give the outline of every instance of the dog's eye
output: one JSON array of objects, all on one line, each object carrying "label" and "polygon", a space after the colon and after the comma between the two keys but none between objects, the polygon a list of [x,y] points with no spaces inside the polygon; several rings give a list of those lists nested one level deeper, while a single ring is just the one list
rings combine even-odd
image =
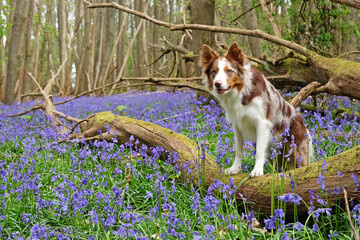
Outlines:
[{"label": "dog's eye", "polygon": [[233,71],[229,69],[228,68],[227,73],[232,73]]},{"label": "dog's eye", "polygon": [[216,71],[214,70],[210,72],[212,73],[210,74],[215,75],[216,73]]}]

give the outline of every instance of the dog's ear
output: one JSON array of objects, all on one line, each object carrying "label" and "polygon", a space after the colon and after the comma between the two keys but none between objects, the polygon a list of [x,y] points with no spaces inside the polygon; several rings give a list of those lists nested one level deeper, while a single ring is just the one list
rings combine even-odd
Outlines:
[{"label": "dog's ear", "polygon": [[245,61],[245,56],[242,52],[242,51],[238,46],[236,42],[234,42],[230,47],[228,50],[227,54],[224,56],[228,59],[234,61],[238,63],[242,66],[244,65]]},{"label": "dog's ear", "polygon": [[203,45],[203,47],[202,51],[200,55],[200,61],[203,66],[208,66],[210,62],[214,59],[219,57],[220,56],[207,45]]}]

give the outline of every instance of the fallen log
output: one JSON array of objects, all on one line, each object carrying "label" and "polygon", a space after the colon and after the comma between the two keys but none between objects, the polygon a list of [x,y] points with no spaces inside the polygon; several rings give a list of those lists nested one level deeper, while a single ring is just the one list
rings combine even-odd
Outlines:
[{"label": "fallen log", "polygon": [[[266,174],[260,177],[250,178],[248,174],[241,173],[230,177],[234,179],[234,184],[239,187],[236,192],[236,198],[240,205],[243,201],[239,194],[240,192],[251,204],[248,205],[250,209],[269,215],[271,214],[271,204],[272,200],[271,193],[273,188],[275,193],[274,206],[278,206],[277,194],[281,191],[281,194],[292,193],[289,172],[296,184],[295,191],[303,200],[300,204],[296,206],[299,219],[303,219],[308,217],[308,207],[312,199],[309,191],[313,190],[315,195],[322,196],[322,199],[326,199],[329,205],[336,204],[344,204],[344,196],[340,194],[334,194],[334,187],[343,187],[346,189],[348,198],[353,200],[358,203],[360,199],[360,188],[354,181],[352,175],[359,179],[360,175],[360,145],[343,153],[326,159],[328,165],[325,167],[326,172],[322,173],[320,161],[309,166],[300,168],[285,172],[285,176],[282,181],[279,173],[274,174]],[[110,112],[101,112],[96,114],[86,122],[80,123],[81,133],[72,135],[71,138],[91,138],[98,136],[99,130],[103,132],[102,136],[106,141],[111,141],[116,137],[119,144],[124,144],[128,142],[131,136],[149,147],[161,146],[165,151],[170,153],[177,152],[179,158],[176,163],[181,172],[181,179],[190,181],[194,184],[199,186],[201,181],[207,188],[217,179],[225,183],[229,183],[229,177],[224,175],[213,159],[210,155],[202,152],[195,141],[173,131],[148,122],[138,120],[116,115]],[[290,221],[293,216],[294,204],[286,204],[286,216]],[[324,180],[326,187],[329,191],[321,190],[318,181],[320,172],[325,176]],[[315,199],[314,207],[323,207]],[[344,176],[340,179],[338,172],[339,170]]]}]

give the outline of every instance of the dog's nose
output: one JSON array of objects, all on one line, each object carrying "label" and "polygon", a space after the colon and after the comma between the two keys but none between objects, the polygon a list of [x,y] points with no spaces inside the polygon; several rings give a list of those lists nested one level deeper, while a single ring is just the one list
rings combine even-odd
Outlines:
[{"label": "dog's nose", "polygon": [[219,88],[221,85],[222,84],[221,81],[215,81],[214,85],[215,85],[216,88]]}]

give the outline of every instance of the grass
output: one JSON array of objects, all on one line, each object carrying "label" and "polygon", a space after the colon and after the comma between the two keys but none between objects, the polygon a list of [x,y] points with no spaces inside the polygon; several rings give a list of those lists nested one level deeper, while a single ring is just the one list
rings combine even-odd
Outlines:
[{"label": "grass", "polygon": [[[273,216],[267,216],[251,211],[251,198],[239,206],[235,200],[234,192],[237,186],[215,182],[209,189],[197,188],[189,183],[181,183],[179,170],[172,166],[172,157],[166,161],[158,160],[162,150],[158,148],[151,149],[153,156],[145,155],[145,149],[128,149],[129,145],[120,145],[103,141],[70,143],[48,146],[60,137],[40,113],[16,118],[7,118],[5,115],[21,111],[19,106],[0,105],[0,235],[4,239],[206,239],[353,239],[345,209],[326,205],[319,209],[313,209],[305,222],[285,223],[285,203],[273,207]],[[86,116],[92,113],[107,110],[120,112],[124,115],[153,122],[176,131],[205,144],[207,151],[214,156],[219,165],[225,167],[229,165],[234,157],[233,144],[233,133],[221,109],[213,102],[206,104],[202,100],[197,100],[192,92],[179,93],[139,93],[132,95],[97,98],[81,98],[58,108],[73,117]],[[304,117],[310,130],[315,137],[314,142],[316,153],[315,160],[322,160],[328,156],[334,155],[358,144],[360,128],[354,119],[342,116],[322,115],[311,112],[305,112]],[[243,168],[245,172],[250,172],[254,164],[254,144],[246,141]],[[352,222],[359,230],[359,212],[355,204],[351,206]],[[330,98],[329,109],[336,101],[351,109],[352,103],[345,98]],[[274,189],[273,198],[283,194]],[[27,109],[33,102],[20,105]],[[274,172],[273,168],[268,166],[266,172]],[[335,210],[323,210],[330,207]]]}]

